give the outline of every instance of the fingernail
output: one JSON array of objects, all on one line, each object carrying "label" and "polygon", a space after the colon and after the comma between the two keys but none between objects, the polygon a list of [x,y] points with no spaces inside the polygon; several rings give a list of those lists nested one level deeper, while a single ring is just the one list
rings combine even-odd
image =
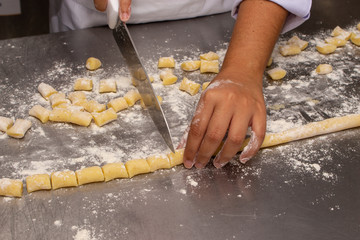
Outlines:
[{"label": "fingernail", "polygon": [[120,17],[123,22],[125,22],[129,20],[129,14],[126,12],[121,12],[121,13]]},{"label": "fingernail", "polygon": [[245,158],[240,155],[240,161],[243,165],[244,164],[252,158],[249,157]]},{"label": "fingernail", "polygon": [[197,162],[195,165],[196,168],[199,169],[205,168],[203,167],[206,166],[202,163],[201,162]]},{"label": "fingernail", "polygon": [[187,168],[192,168],[194,164],[194,161],[188,160],[184,160],[184,166]]},{"label": "fingernail", "polygon": [[224,163],[218,162],[213,162],[213,165],[218,169],[219,169],[225,166],[228,162],[222,162]]}]

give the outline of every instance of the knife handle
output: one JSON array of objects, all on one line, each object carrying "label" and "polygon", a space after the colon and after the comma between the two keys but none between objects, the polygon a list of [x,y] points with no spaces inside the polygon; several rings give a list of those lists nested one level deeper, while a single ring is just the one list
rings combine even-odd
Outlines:
[{"label": "knife handle", "polygon": [[107,14],[107,22],[110,29],[114,29],[116,26],[119,20],[119,0],[108,0],[106,12]]}]

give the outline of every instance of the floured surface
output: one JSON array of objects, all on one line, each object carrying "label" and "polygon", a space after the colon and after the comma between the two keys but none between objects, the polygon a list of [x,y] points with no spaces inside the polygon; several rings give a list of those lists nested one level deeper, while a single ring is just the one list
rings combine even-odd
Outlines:
[{"label": "floured surface", "polygon": [[[237,238],[258,224],[257,235],[283,222],[302,223],[299,219],[316,219],[315,212],[324,221],[330,218],[329,214],[348,210],[348,203],[341,200],[351,192],[357,194],[355,185],[360,181],[354,173],[359,167],[359,130],[355,129],[263,150],[245,166],[238,163],[236,159],[222,170],[217,170],[210,166],[202,171],[189,170],[179,167],[129,179],[93,184],[76,188],[31,193],[18,200],[6,198],[0,198],[0,210],[5,219],[11,219],[0,227],[6,234],[4,239],[26,235],[21,229],[32,229],[29,239],[51,238],[60,239],[139,239],[151,236],[167,236],[168,232],[183,239],[203,239],[206,235],[216,239]],[[117,50],[110,34],[103,29],[31,38],[32,44],[26,39],[18,39],[0,42],[0,50],[10,54],[1,59],[4,71],[0,73],[0,100],[0,112],[7,117],[28,117],[27,111],[35,104],[47,105],[36,89],[40,82],[48,83],[58,90],[66,93],[70,93],[77,77],[88,77],[94,80],[94,91],[87,94],[88,98],[104,103],[115,97],[124,95],[132,86],[122,59],[114,54]],[[144,157],[168,151],[146,112],[138,104],[132,108],[118,113],[118,120],[101,128],[93,124],[88,128],[60,123],[41,124],[38,120],[32,118],[33,126],[23,140],[12,139],[0,133],[0,177],[21,178],[37,173],[50,173],[56,170],[75,170],[83,167]],[[273,67],[280,66],[288,71],[288,76],[282,82],[273,82],[264,77],[264,93],[268,108],[268,132],[277,132],[304,124],[306,120],[298,113],[301,107],[315,120],[323,120],[314,108],[319,108],[333,117],[360,112],[359,105],[359,49],[349,43],[331,56],[323,56],[315,51],[315,39],[323,39],[329,35],[330,30],[311,36],[298,36],[311,41],[309,47],[298,56],[284,58],[275,49]],[[200,95],[192,96],[179,90],[178,87],[183,76],[199,83],[211,80],[214,75],[200,75],[198,71],[190,73],[183,72],[180,68],[181,61],[196,59],[202,53],[212,50],[224,57],[230,30],[223,30],[223,25],[215,21],[212,41],[205,45],[209,33],[190,28],[176,32],[165,27],[169,32],[156,40],[150,36],[157,31],[156,25],[133,28],[133,35],[149,75],[155,76],[154,89],[164,100],[162,105],[169,123],[175,146],[179,141],[191,118]],[[174,56],[177,63],[175,74],[179,77],[178,84],[164,87],[158,77],[157,61],[159,56]],[[105,78],[117,80],[118,93],[98,94],[98,81]],[[104,67],[94,73],[85,70],[85,60],[90,56],[101,58]],[[324,62],[332,64],[334,71],[330,75],[318,76],[313,72],[318,64]],[[333,218],[332,226],[344,224],[343,219]],[[213,231],[209,231],[208,226],[221,226],[222,231]],[[357,216],[345,218],[356,223]],[[105,48],[92,48],[99,45],[100,40]],[[217,31],[221,31],[225,38],[219,37]],[[93,36],[89,43],[82,40]],[[340,192],[347,185],[346,193]],[[350,207],[359,206],[355,201]],[[45,46],[35,50],[33,46]],[[287,39],[282,37],[280,44]],[[198,231],[192,230],[195,224]],[[157,229],[156,235],[151,229]]]}]

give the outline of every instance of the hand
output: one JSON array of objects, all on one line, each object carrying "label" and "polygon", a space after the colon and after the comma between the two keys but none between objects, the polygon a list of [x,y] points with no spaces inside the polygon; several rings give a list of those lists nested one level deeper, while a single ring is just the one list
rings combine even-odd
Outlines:
[{"label": "hand", "polygon": [[203,93],[200,99],[194,116],[191,123],[184,155],[184,167],[191,168],[194,164],[196,168],[203,168],[209,161],[221,143],[228,130],[228,135],[222,148],[215,158],[213,163],[215,167],[219,168],[228,163],[235,154],[239,151],[245,137],[249,125],[252,130],[252,136],[248,146],[240,155],[240,160],[243,164],[256,154],[262,143],[265,135],[266,123],[266,113],[262,89],[262,74],[255,76],[246,75],[235,71],[228,72],[224,70],[215,78]]},{"label": "hand", "polygon": [[[131,13],[131,0],[119,0],[119,16],[121,20],[121,21],[125,22],[129,20]],[[94,0],[94,4],[96,9],[103,12],[104,11],[106,10],[108,0]]]}]

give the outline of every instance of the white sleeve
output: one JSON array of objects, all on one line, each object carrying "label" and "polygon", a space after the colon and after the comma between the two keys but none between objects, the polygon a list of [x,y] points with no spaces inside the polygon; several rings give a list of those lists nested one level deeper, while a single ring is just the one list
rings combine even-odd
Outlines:
[{"label": "white sleeve", "polygon": [[[297,27],[310,18],[310,11],[312,3],[312,0],[290,0],[292,1],[286,0],[269,0],[279,5],[285,9],[290,13],[287,18],[281,33],[283,33],[287,32]],[[238,8],[240,4],[243,0],[235,0],[232,11],[231,15],[235,18],[237,17],[238,9]]]}]

